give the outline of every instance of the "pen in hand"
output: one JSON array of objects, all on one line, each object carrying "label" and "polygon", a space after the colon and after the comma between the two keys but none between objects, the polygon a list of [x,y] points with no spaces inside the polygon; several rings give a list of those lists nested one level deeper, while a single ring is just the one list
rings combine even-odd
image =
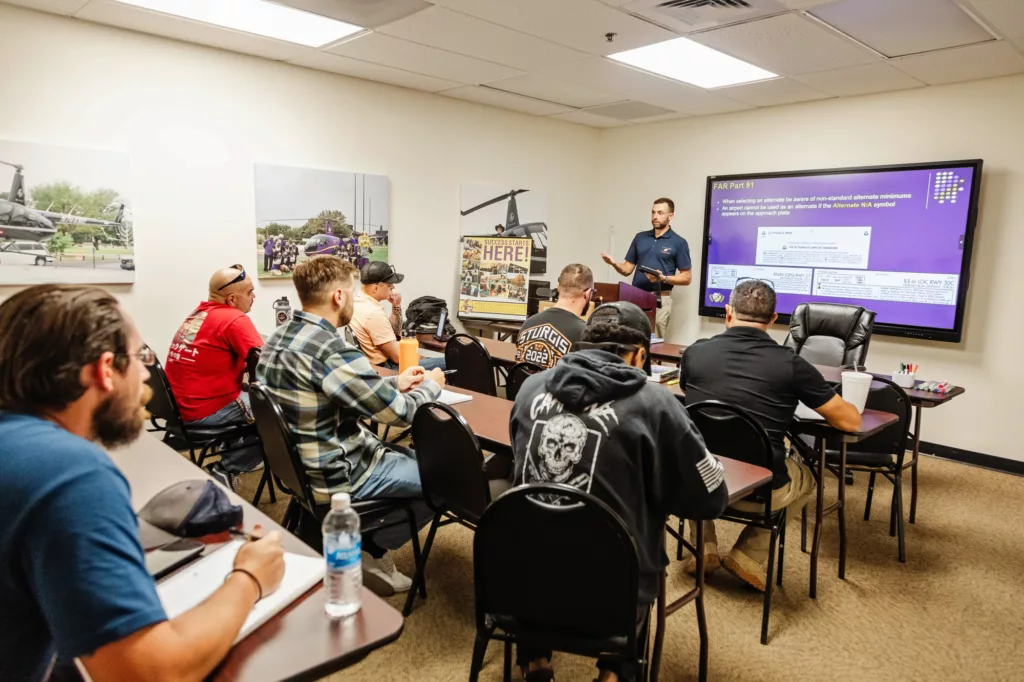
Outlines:
[{"label": "pen in hand", "polygon": [[255,541],[261,539],[261,535],[250,533],[236,528],[232,528],[228,530],[229,534],[235,537],[243,539],[247,541]]}]

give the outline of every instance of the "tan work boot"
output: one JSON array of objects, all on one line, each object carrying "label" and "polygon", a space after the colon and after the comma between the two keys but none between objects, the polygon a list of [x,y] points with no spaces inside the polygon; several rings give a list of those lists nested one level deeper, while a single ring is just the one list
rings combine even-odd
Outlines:
[{"label": "tan work boot", "polygon": [[[704,521],[704,544],[703,553],[705,572],[705,576],[721,566],[721,558],[718,549],[714,523],[709,521]],[[682,571],[695,576],[697,568],[696,556],[684,549],[684,554],[682,562]],[[686,521],[689,528],[688,540],[691,545],[696,545],[696,532],[695,521]]]},{"label": "tan work boot", "polygon": [[747,526],[742,531],[734,546],[722,562],[723,568],[756,589],[763,592],[765,588],[767,579],[767,566],[771,537],[770,531],[752,526]]}]

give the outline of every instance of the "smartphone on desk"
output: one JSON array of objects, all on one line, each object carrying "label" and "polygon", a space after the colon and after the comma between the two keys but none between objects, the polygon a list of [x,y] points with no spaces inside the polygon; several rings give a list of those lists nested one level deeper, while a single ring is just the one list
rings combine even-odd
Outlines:
[{"label": "smartphone on desk", "polygon": [[150,552],[145,555],[145,561],[148,573],[156,580],[162,578],[181,566],[191,561],[200,555],[205,547],[203,543],[190,539],[179,539]]},{"label": "smartphone on desk", "polygon": [[439,340],[443,340],[445,333],[445,326],[447,319],[447,309],[442,309],[439,314],[439,318],[436,332],[435,333],[435,338]]}]

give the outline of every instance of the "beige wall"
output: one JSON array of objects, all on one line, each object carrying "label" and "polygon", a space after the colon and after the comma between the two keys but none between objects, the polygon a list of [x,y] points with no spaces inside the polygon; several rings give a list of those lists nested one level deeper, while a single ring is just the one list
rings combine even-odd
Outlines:
[{"label": "beige wall", "polygon": [[[606,243],[610,225],[616,257],[621,259],[634,232],[649,227],[650,202],[661,194],[674,198],[677,206],[674,227],[689,241],[695,264],[694,285],[676,293],[670,339],[684,344],[720,332],[723,323],[697,317],[706,176],[710,175],[977,158],[985,162],[963,344],[912,341],[881,336],[872,339],[868,369],[887,373],[903,359],[921,364],[921,377],[949,380],[968,389],[968,393],[942,408],[925,412],[924,440],[1024,461],[1015,429],[1021,409],[1014,399],[1024,381],[1024,366],[1019,362],[1024,321],[1024,76],[941,87],[819,102],[607,131],[601,138],[601,179],[597,186],[598,208]],[[597,280],[612,281],[611,270],[591,257]]]},{"label": "beige wall", "polygon": [[[255,266],[253,162],[386,174],[391,180],[391,260],[407,277],[401,288],[406,301],[425,293],[445,297],[455,310],[460,182],[491,182],[546,192],[550,224],[549,266],[556,272],[569,261],[587,221],[576,220],[590,210],[598,130],[381,84],[344,77],[0,5],[0,64],[4,64],[0,96],[0,138],[60,145],[125,151],[131,156],[137,268],[135,285],[115,288],[152,346],[164,355],[178,324],[204,296],[211,271],[235,262]],[[289,282],[272,281],[259,284],[252,316],[261,330],[273,328],[272,301],[284,294],[297,306],[297,297]],[[0,298],[13,290],[0,288]]]}]

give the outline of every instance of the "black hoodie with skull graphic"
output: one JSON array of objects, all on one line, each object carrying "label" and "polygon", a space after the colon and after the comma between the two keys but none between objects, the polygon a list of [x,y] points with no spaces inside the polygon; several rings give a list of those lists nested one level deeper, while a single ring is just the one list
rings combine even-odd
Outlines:
[{"label": "black hoodie with skull graphic", "polygon": [[584,350],[565,355],[553,369],[534,375],[524,383],[513,406],[510,428],[515,461],[514,484],[548,482],[568,484],[597,496],[619,514],[636,541],[640,557],[640,603],[651,604],[657,596],[657,575],[669,564],[662,547],[666,517],[670,514],[689,519],[715,519],[726,509],[728,497],[721,465],[712,457],[681,403],[666,388],[646,381],[645,372],[629,366],[618,356],[602,350]]}]

